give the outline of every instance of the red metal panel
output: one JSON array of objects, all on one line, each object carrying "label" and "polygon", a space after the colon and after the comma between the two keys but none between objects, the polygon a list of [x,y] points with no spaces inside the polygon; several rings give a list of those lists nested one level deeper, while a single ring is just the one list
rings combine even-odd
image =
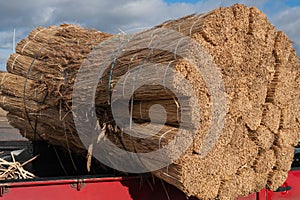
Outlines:
[{"label": "red metal panel", "polygon": [[267,189],[262,189],[257,195],[257,199],[260,200],[267,200]]},{"label": "red metal panel", "polygon": [[[100,199],[109,200],[154,200],[165,200],[169,199],[174,200],[186,200],[188,199],[184,194],[174,187],[157,179],[155,182],[139,177],[125,177],[94,178],[90,178],[53,180],[33,181],[4,183],[0,184],[0,188],[3,193],[0,200],[54,200],[66,199],[79,200],[102,200]],[[274,192],[263,189],[258,193],[254,193],[246,197],[240,197],[236,200],[279,200],[283,199],[288,200],[300,200],[300,170],[296,171],[290,171],[288,178],[284,185],[284,186],[288,185],[292,187],[292,190],[284,192]]]},{"label": "red metal panel", "polygon": [[256,193],[252,193],[254,194],[250,194],[249,196],[245,197],[240,197],[236,199],[238,200],[256,200]]},{"label": "red metal panel", "polygon": [[77,200],[102,200],[100,199],[109,200],[140,200],[138,199],[147,200],[167,200],[168,198],[172,200],[187,200],[186,196],[176,188],[166,183],[163,183],[158,180],[154,183],[149,181],[145,182],[141,181],[141,178],[137,177],[121,178],[123,177],[118,177],[114,178],[99,178],[77,179],[55,180],[21,182],[17,182],[1,184],[2,188],[6,188],[0,200],[54,200],[66,199]]}]

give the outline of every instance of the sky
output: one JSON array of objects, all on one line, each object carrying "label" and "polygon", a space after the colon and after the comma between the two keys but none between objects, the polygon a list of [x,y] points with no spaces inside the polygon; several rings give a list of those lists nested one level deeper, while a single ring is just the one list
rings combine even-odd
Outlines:
[{"label": "sky", "polygon": [[16,29],[16,40],[17,42],[26,37],[31,30],[38,26],[46,27],[52,25],[58,25],[62,23],[74,23],[89,28],[94,28],[105,32],[116,33],[123,32],[130,33],[138,31],[142,29],[149,28],[162,22],[171,19],[175,19],[193,13],[201,13],[209,11],[218,7],[223,7],[232,5],[236,3],[241,3],[250,6],[256,6],[265,13],[270,21],[278,30],[282,30],[289,36],[293,43],[298,55],[300,55],[300,0],[109,0],[21,0],[8,0],[10,1],[1,0],[0,5],[0,70],[5,70],[5,63],[9,56],[13,51],[13,30]]}]

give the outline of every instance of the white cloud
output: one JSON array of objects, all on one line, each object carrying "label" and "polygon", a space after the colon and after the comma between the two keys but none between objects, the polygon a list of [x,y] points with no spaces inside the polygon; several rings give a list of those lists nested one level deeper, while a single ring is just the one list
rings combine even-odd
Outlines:
[{"label": "white cloud", "polygon": [[12,29],[8,31],[1,31],[0,34],[0,41],[3,41],[0,44],[0,49],[5,49],[9,48],[12,49],[13,33],[13,29]]},{"label": "white cloud", "polygon": [[287,7],[288,8],[283,9],[278,13],[277,14],[272,16],[271,21],[276,25],[277,29],[284,31],[289,37],[293,42],[298,54],[299,57],[300,55],[300,7],[295,7],[291,8]]},{"label": "white cloud", "polygon": [[6,69],[6,63],[9,56],[12,52],[12,50],[2,49],[0,49],[0,71],[5,71]]},{"label": "white cloud", "polygon": [[182,16],[195,12],[195,9],[192,4],[183,3],[179,4],[168,4],[161,0],[135,0],[123,1],[119,0],[115,1],[100,1],[90,0],[82,1],[76,0],[71,2],[73,4],[65,3],[60,3],[54,6],[55,8],[53,14],[55,22],[62,21],[74,21],[90,27],[95,27],[104,31],[117,33],[119,29],[128,29],[152,26],[165,20]]},{"label": "white cloud", "polygon": [[37,13],[37,22],[35,23],[43,24],[47,23],[52,20],[50,19],[53,18],[53,14],[55,10],[55,8],[51,7],[45,7],[47,8],[43,8],[40,12]]}]

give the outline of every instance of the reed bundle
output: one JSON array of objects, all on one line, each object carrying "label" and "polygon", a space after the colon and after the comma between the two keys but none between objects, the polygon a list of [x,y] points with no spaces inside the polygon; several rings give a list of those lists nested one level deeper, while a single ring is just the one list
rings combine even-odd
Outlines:
[{"label": "reed bundle", "polygon": [[[234,199],[240,195],[246,195],[266,187],[275,190],[285,180],[293,158],[293,147],[298,141],[300,130],[300,83],[299,79],[300,71],[299,61],[291,42],[285,34],[271,25],[264,14],[254,7],[250,8],[239,4],[226,8],[219,8],[208,13],[200,15],[192,15],[176,20],[172,20],[137,34],[137,38],[157,30],[166,29],[176,31],[193,39],[211,56],[221,76],[224,87],[223,93],[226,98],[226,116],[222,132],[214,147],[204,158],[200,157],[205,137],[212,122],[212,97],[204,77],[196,70],[194,64],[181,57],[160,49],[147,48],[126,50],[114,59],[113,67],[105,70],[96,87],[95,108],[98,120],[99,140],[105,136],[119,147],[132,152],[150,152],[166,145],[181,135],[176,135],[181,128],[185,133],[194,135],[192,143],[184,153],[170,165],[151,173],[184,191],[188,196],[195,196],[201,199]],[[98,45],[121,37],[72,25],[63,25],[58,27],[40,28],[32,31],[27,38],[18,43],[16,54],[12,54],[7,63],[7,72],[1,73],[1,97],[0,104],[3,109],[9,112],[7,116],[13,126],[19,129],[24,136],[31,139],[39,139],[63,146],[70,151],[87,154],[86,149],[79,137],[74,122],[72,99],[73,88],[78,71],[84,62],[88,69],[82,88],[89,88],[89,77],[100,72],[96,65],[105,62],[101,57],[97,57],[94,63],[89,63],[88,55],[106,50],[98,49]],[[122,90],[116,86],[124,80],[124,75],[129,74],[125,83],[135,83],[136,79],[128,72],[135,72],[145,60],[150,63],[161,64],[181,74],[190,84],[196,99],[191,97],[182,84],[181,79],[175,76],[160,78],[170,80],[169,85],[181,91],[176,96],[161,84],[145,84],[135,90],[130,101],[111,102],[111,93],[118,94],[117,98],[122,99]],[[114,105],[116,114],[123,103],[129,108],[131,117],[143,134],[148,134],[162,125],[157,134],[147,138],[133,138],[115,124],[111,106]],[[166,110],[166,120],[160,125],[161,112],[151,112],[151,107],[160,104]],[[134,41],[136,46],[155,40],[155,35],[148,34],[149,37],[141,37]],[[162,43],[171,45],[175,38],[161,37]],[[202,59],[195,49],[188,49],[188,53],[195,58]],[[193,130],[179,126],[183,122],[188,126],[198,124],[197,129]],[[144,74],[138,79],[143,80],[150,79],[151,74]],[[182,105],[177,102],[179,98],[185,99],[186,104]],[[152,74],[157,71],[153,67]],[[84,93],[80,98],[85,99]],[[173,50],[177,50],[178,43]],[[196,107],[200,113],[195,112]]]}]

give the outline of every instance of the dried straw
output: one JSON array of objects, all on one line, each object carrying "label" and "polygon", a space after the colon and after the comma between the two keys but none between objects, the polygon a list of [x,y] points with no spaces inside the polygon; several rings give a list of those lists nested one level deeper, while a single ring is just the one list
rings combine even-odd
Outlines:
[{"label": "dried straw", "polygon": [[22,163],[17,162],[12,152],[11,154],[12,162],[7,161],[1,158],[0,159],[0,180],[15,179],[31,179],[35,177],[36,176],[23,168],[23,167],[37,158],[39,156],[36,156],[21,164]]},{"label": "dried straw", "polygon": [[[148,152],[163,147],[174,139],[184,136],[176,136],[181,120],[199,124],[199,129],[191,131],[183,127],[184,131],[193,135],[193,143],[179,159],[167,167],[151,173],[184,191],[188,196],[195,196],[201,199],[233,199],[240,195],[245,195],[263,188],[267,184],[272,190],[280,186],[286,176],[292,162],[293,146],[300,134],[300,100],[299,61],[290,41],[284,33],[276,31],[263,13],[254,7],[250,8],[237,4],[227,8],[219,8],[204,15],[190,15],[177,20],[172,20],[138,34],[137,36],[143,36],[152,31],[161,28],[172,29],[192,38],[212,57],[222,77],[227,104],[227,113],[222,133],[216,145],[205,158],[200,158],[201,146],[212,121],[212,96],[204,79],[192,63],[169,52],[147,48],[127,51],[116,58],[113,69],[104,71],[97,88],[95,102],[99,134],[95,139],[95,144],[105,135],[118,146],[133,152]],[[7,73],[2,73],[0,106],[9,112],[8,117],[11,124],[19,129],[23,135],[31,139],[36,138],[58,145],[82,154],[87,155],[87,151],[78,137],[72,113],[72,99],[73,85],[80,66],[94,47],[94,52],[102,51],[95,46],[100,42],[109,39],[112,35],[71,25],[64,25],[45,28],[38,27],[17,45],[16,54],[12,54],[7,63]],[[155,122],[150,124],[150,116],[149,111],[152,105],[161,104],[167,112],[167,121],[156,135],[145,139],[133,138],[126,134],[115,124],[111,111],[111,93],[124,94],[115,86],[129,70],[136,70],[145,61],[161,64],[178,72],[189,82],[197,99],[192,99],[184,88],[176,98],[165,86],[146,84],[134,92],[132,103],[120,101],[118,105],[128,106],[131,111],[132,120],[140,125],[139,129],[147,136],[150,130],[160,128],[160,113],[155,111],[152,115]],[[98,74],[98,68],[94,65],[104,63],[103,58],[97,58],[94,63],[85,63],[89,68],[83,87],[90,86],[90,74]],[[177,89],[183,89],[183,84],[177,76],[162,77],[171,79],[170,85]],[[137,46],[153,39],[150,33],[148,37],[140,37],[136,42]],[[167,35],[161,42],[171,44],[175,39]],[[199,59],[203,59],[194,49],[190,49],[189,54]],[[200,106],[200,115],[195,114],[195,100]],[[179,105],[178,97],[186,99],[187,105]],[[133,85],[136,80],[132,77],[128,77],[128,82]],[[147,79],[149,74],[139,78]],[[88,159],[93,154],[90,149]],[[183,109],[189,112],[183,113]]]}]

